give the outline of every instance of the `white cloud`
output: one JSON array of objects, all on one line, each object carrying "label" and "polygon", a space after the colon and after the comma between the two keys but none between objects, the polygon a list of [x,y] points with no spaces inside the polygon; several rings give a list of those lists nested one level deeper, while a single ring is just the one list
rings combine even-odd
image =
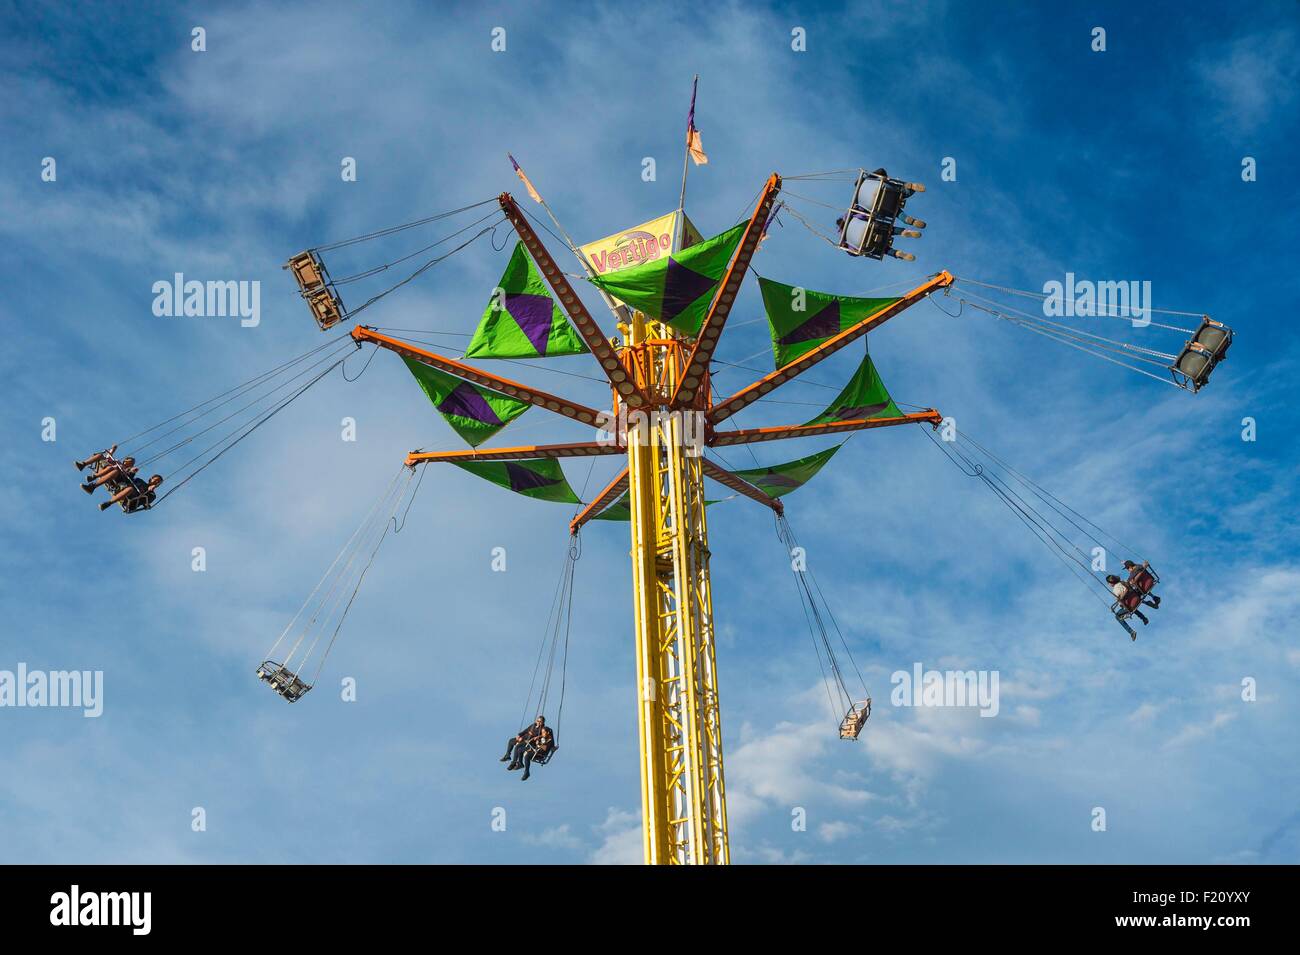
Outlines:
[{"label": "white cloud", "polygon": [[1239,712],[1233,711],[1220,711],[1208,719],[1204,719],[1185,725],[1183,729],[1166,741],[1165,746],[1169,748],[1181,746],[1204,739],[1230,723],[1239,716]]},{"label": "white cloud", "polygon": [[631,812],[610,807],[604,821],[595,828],[602,842],[590,855],[590,863],[605,865],[634,865],[644,863],[643,831],[639,812]]},{"label": "white cloud", "polygon": [[1199,63],[1198,74],[1217,109],[1214,116],[1217,122],[1237,134],[1252,134],[1287,110],[1295,97],[1300,78],[1297,62],[1300,57],[1300,34],[1279,24],[1265,31],[1221,42],[1215,46],[1213,54]]}]

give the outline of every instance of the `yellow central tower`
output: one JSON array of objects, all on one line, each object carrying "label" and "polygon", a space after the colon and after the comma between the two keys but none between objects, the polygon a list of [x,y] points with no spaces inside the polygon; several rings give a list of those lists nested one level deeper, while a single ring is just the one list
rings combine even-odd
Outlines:
[{"label": "yellow central tower", "polygon": [[684,362],[684,344],[665,324],[649,323],[640,312],[635,312],[623,358],[641,393],[650,397],[652,408],[628,414],[628,469],[635,622],[644,849],[647,864],[727,864],[729,857],[721,728],[704,493],[702,411],[670,409]]}]

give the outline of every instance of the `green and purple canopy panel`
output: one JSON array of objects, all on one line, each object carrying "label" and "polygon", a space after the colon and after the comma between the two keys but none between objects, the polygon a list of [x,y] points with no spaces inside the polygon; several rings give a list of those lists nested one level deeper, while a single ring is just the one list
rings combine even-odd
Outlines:
[{"label": "green and purple canopy panel", "polygon": [[742,223],[727,231],[667,257],[590,278],[592,283],[617,299],[654,320],[663,322],[688,335],[698,334],[718,286],[748,224]]},{"label": "green and purple canopy panel", "polygon": [[900,417],[902,413],[893,400],[884,385],[869,355],[866,355],[849,382],[827,409],[820,415],[805,423],[810,425],[862,419]]},{"label": "green and purple canopy panel", "polygon": [[592,518],[593,520],[614,521],[630,521],[630,497],[628,492],[624,492],[622,496]]},{"label": "green and purple canopy panel", "polygon": [[494,435],[510,422],[528,410],[530,403],[507,396],[447,374],[415,360],[403,357],[405,364],[436,408],[456,432],[472,447],[476,447]]},{"label": "green and purple canopy panel", "polygon": [[780,497],[797,489],[813,478],[818,472],[842,446],[841,444],[809,456],[785,463],[762,468],[739,470],[732,472],[735,476],[739,477],[773,497]]},{"label": "green and purple canopy panel", "polygon": [[783,284],[760,278],[759,284],[771,333],[776,368],[781,368],[854,325],[898,301],[900,297],[870,298],[835,295]]},{"label": "green and purple canopy panel", "polygon": [[451,461],[457,466],[488,481],[527,497],[560,503],[577,504],[581,502],[568,483],[558,461],[553,459],[510,461]]},{"label": "green and purple canopy panel", "polygon": [[[629,492],[625,492],[622,496],[592,518],[592,520],[617,521],[630,521],[630,499]],[[704,505],[709,506],[719,502],[714,500],[706,500]]]},{"label": "green and purple canopy panel", "polygon": [[466,358],[533,358],[586,353],[590,351],[551,296],[547,287],[521,242],[514,249],[498,287],[494,292],[465,354]]}]

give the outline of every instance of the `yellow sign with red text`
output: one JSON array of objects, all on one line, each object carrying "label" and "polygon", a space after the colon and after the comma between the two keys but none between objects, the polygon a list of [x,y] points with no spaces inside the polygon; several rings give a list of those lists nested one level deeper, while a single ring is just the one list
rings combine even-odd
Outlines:
[{"label": "yellow sign with red text", "polygon": [[[599,275],[657,260],[670,254],[677,225],[679,213],[676,211],[582,246],[581,250],[591,264],[594,271]],[[687,248],[703,239],[701,235],[685,214],[681,213],[684,221],[683,248]]]}]

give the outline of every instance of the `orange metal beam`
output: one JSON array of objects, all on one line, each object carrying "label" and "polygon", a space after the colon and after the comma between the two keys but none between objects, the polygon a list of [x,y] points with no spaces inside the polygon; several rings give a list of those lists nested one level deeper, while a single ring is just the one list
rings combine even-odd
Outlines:
[{"label": "orange metal beam", "polygon": [[595,427],[601,413],[589,407],[484,371],[464,363],[431,352],[416,346],[377,332],[366,326],[353,327],[351,335],[357,342],[370,342],[465,380],[518,399],[580,422]]},{"label": "orange metal beam", "polygon": [[634,384],[612,346],[533,229],[511,195],[503,192],[498,198],[501,207],[543,275],[555,293],[561,306],[569,317],[573,325],[603,369],[612,386],[629,407],[642,407],[646,400]]},{"label": "orange metal beam", "polygon": [[734,257],[704,320],[673,397],[672,405],[678,407],[690,407],[700,387],[706,380],[713,354],[760,238],[775,199],[781,188],[781,178],[774,172],[767,181]]},{"label": "orange metal beam", "polygon": [[727,487],[770,508],[778,515],[783,514],[784,507],[781,501],[712,462],[706,458],[702,460],[705,474]]},{"label": "orange metal beam", "polygon": [[718,403],[708,413],[708,420],[714,424],[719,423],[863,336],[939,288],[950,286],[955,278],[945,270],[932,277],[926,282],[902,296],[898,301],[852,326],[797,359],[756,381],[742,390]]},{"label": "orange metal beam", "polygon": [[594,442],[579,442],[575,443],[483,449],[473,449],[438,452],[425,452],[415,451],[408,454],[406,460],[407,467],[425,463],[465,461],[552,459],[604,455],[623,454],[627,449],[617,445]]},{"label": "orange metal beam", "polygon": [[861,430],[924,422],[937,426],[942,420],[942,415],[934,408],[926,411],[906,414],[900,417],[864,419],[853,419],[837,422],[803,425],[770,427],[716,432],[708,444],[715,447],[727,446]]},{"label": "orange metal beam", "polygon": [[571,535],[575,534],[589,521],[601,512],[629,488],[629,468],[624,468],[601,492],[574,517],[570,524]]}]

